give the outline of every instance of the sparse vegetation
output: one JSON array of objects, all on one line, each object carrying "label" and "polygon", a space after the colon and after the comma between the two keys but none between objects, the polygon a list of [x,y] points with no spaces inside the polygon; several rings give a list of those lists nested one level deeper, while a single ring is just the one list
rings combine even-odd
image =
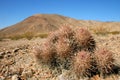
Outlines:
[{"label": "sparse vegetation", "polygon": [[120,34],[120,31],[116,30],[112,31],[112,29],[111,28],[104,25],[100,26],[96,26],[91,28],[90,26],[90,30],[97,35],[107,35],[112,34],[113,35]]},{"label": "sparse vegetation", "polygon": [[97,26],[93,28],[92,29],[93,32],[98,35],[107,35],[109,31],[109,28],[103,25],[99,26]]},{"label": "sparse vegetation", "polygon": [[[38,52],[33,54],[37,55],[36,58],[40,59],[40,63],[42,61],[46,63],[47,63],[48,67],[49,66],[55,67],[51,69],[53,69],[57,68],[61,69],[72,70],[78,78],[81,77],[89,76],[90,77],[97,74],[105,74],[103,75],[110,73],[108,72],[112,72],[113,68],[114,59],[111,52],[109,50],[105,49],[104,48],[100,50],[96,50],[96,44],[94,39],[88,30],[83,28],[78,28],[73,30],[73,29],[68,26],[62,26],[60,29],[50,34],[45,42],[46,43],[41,44],[41,50],[35,50]],[[92,70],[97,70],[96,72]],[[42,46],[42,45],[46,45],[44,46]],[[39,54],[39,58],[38,56]]]},{"label": "sparse vegetation", "polygon": [[2,39],[4,38],[0,37],[0,41],[4,40]]},{"label": "sparse vegetation", "polygon": [[46,38],[48,37],[48,33],[38,33],[40,34],[36,34],[34,37]]},{"label": "sparse vegetation", "polygon": [[112,31],[110,32],[109,33],[109,34],[116,35],[116,34],[120,34],[120,31]]},{"label": "sparse vegetation", "polygon": [[33,38],[34,37],[34,33],[30,32],[27,32],[21,35],[23,38],[27,38],[29,40]]},{"label": "sparse vegetation", "polygon": [[[120,40],[120,31],[119,22],[109,22],[87,21],[81,21],[83,20],[78,21],[73,19],[61,17],[57,17],[53,15],[51,17],[44,15],[40,15],[40,17],[37,16],[27,19],[21,23],[17,24],[12,27],[0,30],[0,79],[4,80],[10,80],[14,78],[12,77],[18,76],[15,78],[22,80],[28,80],[26,79],[35,80],[119,80],[120,78],[119,71],[120,73],[120,44],[119,46]],[[61,27],[57,30],[55,29],[58,29],[59,25],[64,24],[62,23],[66,23],[71,25],[71,27],[70,28],[67,24]],[[90,29],[94,36],[94,38],[87,28],[83,28],[86,27]],[[80,27],[76,28],[79,24],[83,27],[82,28]],[[49,34],[49,31],[53,31],[55,30],[56,30],[56,31]],[[35,45],[33,53],[32,51],[31,51],[33,47]],[[33,56],[33,54],[36,60],[36,62],[33,57]],[[98,29],[100,27],[103,29]],[[103,45],[107,47],[104,48]],[[41,38],[36,38],[36,37],[40,37]],[[26,38],[27,39],[22,39],[22,38]],[[102,49],[99,48],[101,47]],[[35,63],[38,62],[40,63]]]},{"label": "sparse vegetation", "polygon": [[36,35],[34,33],[30,32],[27,32],[23,34],[18,34],[11,36],[7,37],[3,37],[2,39],[9,38],[13,40],[18,40],[24,38],[28,39],[29,40],[30,40],[35,37],[36,39],[36,37],[45,38],[48,36],[48,33],[40,33]]},{"label": "sparse vegetation", "polygon": [[24,37],[21,35],[17,35],[13,36],[7,37],[13,40],[23,39],[22,38]]},{"label": "sparse vegetation", "polygon": [[20,39],[25,38],[29,40],[33,38],[34,37],[34,33],[30,32],[27,32],[23,34],[17,34],[13,36],[7,37],[8,38],[13,39],[11,40],[16,40]]}]

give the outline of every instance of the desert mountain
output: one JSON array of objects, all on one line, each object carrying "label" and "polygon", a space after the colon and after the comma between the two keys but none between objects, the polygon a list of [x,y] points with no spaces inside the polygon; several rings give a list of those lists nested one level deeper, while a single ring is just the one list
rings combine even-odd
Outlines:
[{"label": "desert mountain", "polygon": [[44,33],[56,30],[59,27],[63,24],[67,24],[72,26],[73,27],[80,26],[85,27],[83,26],[88,27],[101,26],[105,25],[103,26],[109,27],[113,27],[117,26],[119,30],[120,28],[120,22],[104,22],[92,21],[78,20],[71,18],[55,14],[37,14],[32,16],[31,16],[20,22],[16,24],[0,30],[0,36],[6,36],[6,37],[15,35],[19,35],[23,34],[27,32],[30,32],[36,34],[40,33]]}]

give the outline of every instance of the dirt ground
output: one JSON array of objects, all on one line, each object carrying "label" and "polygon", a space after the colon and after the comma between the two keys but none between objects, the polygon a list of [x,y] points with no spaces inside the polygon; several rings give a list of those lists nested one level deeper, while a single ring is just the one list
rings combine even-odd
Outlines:
[{"label": "dirt ground", "polygon": [[[35,46],[39,46],[41,42],[42,42],[46,39],[36,38],[35,39],[29,40],[25,39],[15,40],[8,40],[0,41],[0,80],[77,80],[75,79],[66,79],[67,77],[69,72],[64,70],[62,71],[63,73],[61,75],[56,73],[55,71],[51,71],[48,67],[41,65],[37,62],[36,61],[32,53],[32,48]],[[103,46],[108,48],[108,49],[114,53],[115,63],[116,65],[120,66],[120,34],[116,34],[118,35],[108,35],[102,36],[104,35],[97,36],[99,35],[94,35],[95,41],[96,39],[97,47],[103,47]],[[98,76],[98,75],[95,76],[90,79],[84,78],[86,79],[80,79],[83,80],[120,80],[120,74],[115,74],[117,75],[111,75],[107,77],[104,79],[103,78]]]}]

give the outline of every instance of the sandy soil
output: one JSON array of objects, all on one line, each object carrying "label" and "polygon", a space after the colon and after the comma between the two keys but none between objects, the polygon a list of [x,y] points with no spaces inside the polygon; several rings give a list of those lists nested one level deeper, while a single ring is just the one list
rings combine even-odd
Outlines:
[{"label": "sandy soil", "polygon": [[[34,57],[32,53],[32,48],[35,46],[39,46],[41,42],[42,42],[46,39],[35,38],[37,39],[28,40],[24,39],[14,41],[12,40],[8,40],[0,41],[0,80],[67,80],[63,77],[67,77],[69,72],[63,70],[63,73],[60,75],[55,72],[56,71],[51,71],[48,67],[41,65],[37,62],[36,62]],[[96,47],[106,47],[111,50],[114,54],[115,62],[116,65],[120,66],[120,34],[116,35],[112,35],[100,36],[94,35],[94,37],[98,46]],[[83,79],[86,80],[120,80],[120,75],[116,74],[118,75],[111,75],[104,79],[103,79],[97,75],[93,77],[90,79]],[[75,79],[66,79],[69,80],[77,80]],[[63,79],[61,79],[61,75],[62,77]],[[82,78],[81,80],[83,80]]]}]

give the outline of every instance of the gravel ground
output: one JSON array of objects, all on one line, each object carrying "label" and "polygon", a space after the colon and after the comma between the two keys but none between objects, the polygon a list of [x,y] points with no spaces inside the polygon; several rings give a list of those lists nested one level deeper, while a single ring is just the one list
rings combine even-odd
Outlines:
[{"label": "gravel ground", "polygon": [[[58,75],[55,71],[51,71],[47,66],[40,65],[35,59],[32,53],[32,48],[35,46],[39,46],[41,42],[42,42],[46,39],[36,38],[35,39],[29,40],[24,39],[13,41],[15,40],[8,40],[0,41],[0,80],[76,80],[78,79],[67,78],[70,74],[70,72],[68,71],[63,70],[61,75]],[[106,47],[111,50],[114,54],[115,62],[116,65],[120,66],[120,34],[116,35],[114,35],[100,36],[94,35],[95,41],[96,39],[97,47]],[[120,75],[113,75],[106,77],[108,78],[103,79],[97,75],[95,76],[94,76],[90,79],[80,79],[83,80],[120,80]]]}]

